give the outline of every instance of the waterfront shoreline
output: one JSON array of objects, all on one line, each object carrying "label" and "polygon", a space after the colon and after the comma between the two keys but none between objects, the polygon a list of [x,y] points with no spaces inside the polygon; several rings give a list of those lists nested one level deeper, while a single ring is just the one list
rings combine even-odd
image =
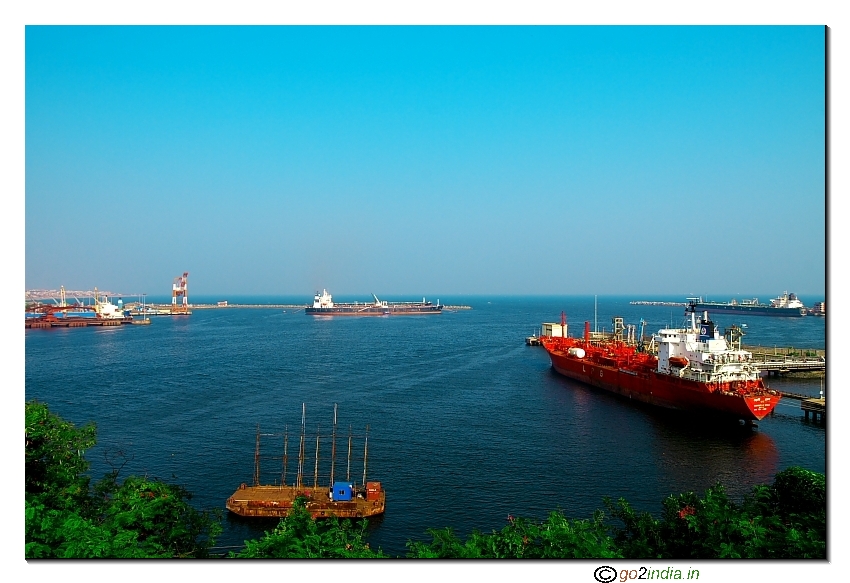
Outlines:
[{"label": "waterfront shoreline", "polygon": [[[217,309],[240,308],[291,309],[304,309],[310,306],[306,304],[231,304],[229,303],[225,305],[209,304],[190,304],[188,309]],[[445,310],[471,310],[473,307],[466,305],[445,305],[441,307]],[[171,308],[171,304],[147,304],[148,308],[156,310],[167,310]],[[135,309],[136,304],[128,304],[126,309]]]}]

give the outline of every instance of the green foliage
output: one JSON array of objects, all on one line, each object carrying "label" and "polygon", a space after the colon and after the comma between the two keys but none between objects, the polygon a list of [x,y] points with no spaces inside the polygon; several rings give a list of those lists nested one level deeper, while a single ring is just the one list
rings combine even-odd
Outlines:
[{"label": "green foliage", "polygon": [[539,523],[520,518],[511,518],[509,526],[486,535],[476,531],[465,541],[458,538],[451,529],[430,529],[431,542],[408,542],[408,557],[421,558],[617,558],[640,559],[783,558],[825,558],[826,521],[825,508],[825,479],[823,475],[796,467],[777,473],[773,486],[756,486],[740,505],[730,500],[720,484],[708,489],[702,498],[692,492],[668,497],[663,503],[663,514],[660,520],[645,512],[635,511],[626,500],[604,500],[608,515],[623,526],[606,525],[605,514],[597,510],[592,520],[569,520],[560,512],[552,512],[546,521]]},{"label": "green foliage", "polygon": [[75,507],[86,502],[88,495],[89,479],[82,474],[87,471],[89,466],[83,455],[84,451],[95,444],[95,427],[90,424],[79,429],[50,412],[46,404],[34,401],[25,404],[25,439],[26,443],[25,480],[25,489],[28,500],[36,497],[53,507]]},{"label": "green foliage", "polygon": [[30,558],[134,558],[157,557],[207,557],[209,548],[221,531],[220,515],[197,511],[188,504],[191,495],[181,487],[160,481],[130,476],[120,485],[115,471],[90,488],[88,477],[82,475],[89,467],[83,456],[85,450],[95,444],[95,428],[91,424],[79,429],[50,412],[44,403],[26,403],[26,485],[25,508],[25,557]]},{"label": "green foliage", "polygon": [[366,541],[366,521],[362,521],[358,529],[348,519],[340,521],[335,517],[321,521],[314,520],[305,506],[303,497],[295,500],[292,511],[278,525],[271,533],[267,532],[261,539],[246,541],[246,548],[238,554],[231,552],[228,556],[238,558],[380,558],[384,556],[380,550],[374,552]]},{"label": "green foliage", "polygon": [[826,487],[824,475],[797,467],[791,467],[781,472],[775,476],[773,488],[776,497],[777,509],[785,516],[825,513],[826,501]]},{"label": "green foliage", "polygon": [[485,535],[475,530],[465,542],[459,540],[450,528],[428,530],[433,540],[429,543],[408,542],[408,557],[419,558],[617,558],[621,556],[607,532],[603,514],[597,511],[592,520],[571,520],[566,518],[561,511],[552,511],[545,521],[537,522],[522,518],[509,518],[509,524],[499,531]]},{"label": "green foliage", "polygon": [[747,558],[778,559],[826,558],[825,479],[822,475],[795,466],[777,474],[773,486],[756,486],[740,506],[731,501],[720,484],[708,489],[702,499],[692,492],[666,498],[664,502],[664,515],[660,521],[645,513],[637,513],[622,499],[615,504],[605,500],[611,516],[620,520],[624,526],[614,529],[614,540],[626,558],[668,558],[672,559]]},{"label": "green foliage", "polygon": [[456,536],[450,527],[440,529],[427,529],[428,534],[433,538],[430,544],[408,541],[406,545],[409,550],[407,556],[413,558],[478,558],[482,556],[479,549],[482,545],[480,539],[484,536],[476,531],[471,535],[470,540],[465,543]]},{"label": "green foliage", "polygon": [[99,522],[117,535],[124,533],[133,533],[134,543],[145,556],[166,557],[208,557],[208,548],[221,531],[218,513],[212,514],[198,512],[188,504],[191,494],[181,487],[158,480],[130,476],[106,498],[100,509]]}]

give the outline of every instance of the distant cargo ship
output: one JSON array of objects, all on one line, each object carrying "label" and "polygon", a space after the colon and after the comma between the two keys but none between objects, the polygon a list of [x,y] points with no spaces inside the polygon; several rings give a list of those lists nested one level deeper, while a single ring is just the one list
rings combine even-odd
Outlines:
[{"label": "distant cargo ship", "polygon": [[422,302],[389,302],[380,300],[373,294],[374,302],[362,303],[334,303],[331,295],[324,289],[322,294],[316,293],[312,307],[308,307],[304,310],[307,315],[322,316],[320,315],[337,316],[341,315],[358,316],[414,315],[431,314],[438,314],[442,312],[443,307],[437,300],[437,305],[423,298]]},{"label": "distant cargo ship", "polygon": [[750,315],[759,315],[789,317],[800,317],[807,314],[807,310],[794,293],[785,292],[780,296],[775,298],[768,304],[760,303],[757,298],[738,301],[734,299],[727,303],[703,301],[702,298],[688,298],[690,304],[694,306],[696,310],[714,312],[735,312]]}]

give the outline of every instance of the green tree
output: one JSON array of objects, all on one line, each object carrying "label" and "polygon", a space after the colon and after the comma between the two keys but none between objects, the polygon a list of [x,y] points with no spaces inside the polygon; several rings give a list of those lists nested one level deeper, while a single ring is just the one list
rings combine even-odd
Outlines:
[{"label": "green tree", "polygon": [[157,480],[130,476],[119,485],[117,471],[111,472],[92,487],[85,473],[89,467],[84,457],[85,450],[95,444],[95,427],[89,424],[79,429],[50,412],[46,404],[31,402],[26,404],[25,557],[30,558],[133,558],[156,557],[206,557],[221,529],[219,513],[199,512],[189,505],[190,494],[181,487]]},{"label": "green tree", "polygon": [[228,556],[238,558],[380,558],[384,556],[380,550],[373,551],[365,540],[367,521],[362,521],[357,529],[349,519],[341,521],[334,517],[320,521],[313,519],[305,506],[305,498],[299,497],[294,501],[293,508],[289,515],[281,520],[277,527],[271,532],[266,532],[262,538],[246,541],[246,548],[238,553],[231,552]]},{"label": "green tree", "polygon": [[89,424],[79,428],[50,412],[46,404],[35,401],[25,404],[26,447],[25,476],[25,488],[27,500],[35,500],[54,508],[70,507],[77,508],[89,502],[89,478],[84,475],[90,466],[83,456],[84,452],[95,444],[95,425]]},{"label": "green tree", "polygon": [[433,540],[429,543],[408,542],[408,557],[417,558],[616,558],[621,556],[607,530],[602,512],[597,512],[591,520],[571,520],[565,517],[561,511],[552,511],[545,521],[538,522],[522,518],[509,517],[509,524],[500,530],[487,534],[475,530],[466,541],[461,541],[450,528],[428,530]]},{"label": "green tree", "polygon": [[613,529],[614,540],[626,558],[668,558],[679,559],[740,558],[785,559],[826,558],[825,479],[823,475],[793,466],[777,474],[772,486],[755,486],[739,506],[730,500],[720,484],[709,488],[702,499],[692,492],[669,497],[663,502],[664,516],[658,521],[646,512],[635,512],[625,500],[621,499],[615,504],[606,499],[605,503],[611,515],[624,525]]}]

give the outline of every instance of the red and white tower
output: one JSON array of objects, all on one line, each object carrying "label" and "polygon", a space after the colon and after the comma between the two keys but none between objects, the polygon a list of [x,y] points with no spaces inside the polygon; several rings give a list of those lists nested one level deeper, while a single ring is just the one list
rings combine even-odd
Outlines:
[{"label": "red and white tower", "polygon": [[[189,272],[184,272],[182,276],[174,278],[172,289],[172,314],[188,314],[188,298],[187,283]],[[178,298],[182,297],[182,302],[178,305]]]}]

